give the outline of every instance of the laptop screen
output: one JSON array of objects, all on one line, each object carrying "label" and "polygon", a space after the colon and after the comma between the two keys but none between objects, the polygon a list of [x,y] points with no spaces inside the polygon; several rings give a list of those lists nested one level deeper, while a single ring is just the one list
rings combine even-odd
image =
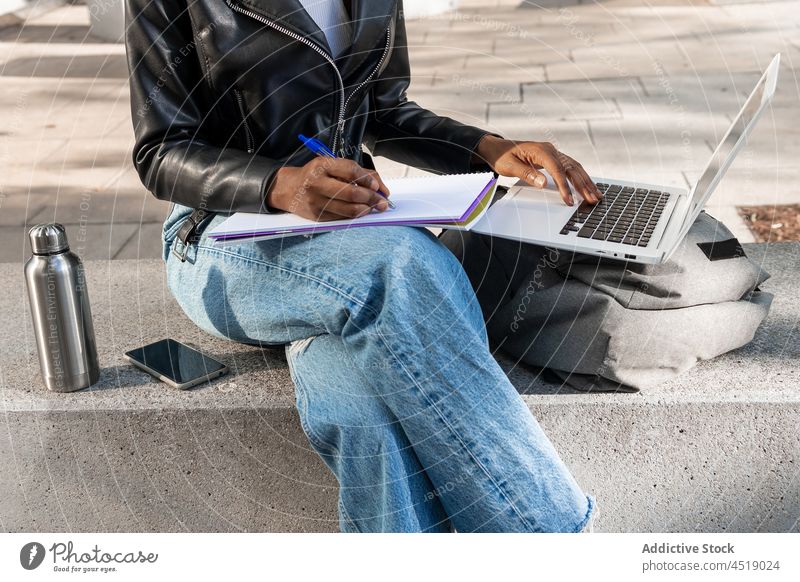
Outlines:
[{"label": "laptop screen", "polygon": [[692,193],[691,207],[684,223],[684,230],[690,227],[732,162],[741,144],[774,93],[780,55],[776,55],[767,70],[761,78],[715,151],[703,173],[696,183]]}]

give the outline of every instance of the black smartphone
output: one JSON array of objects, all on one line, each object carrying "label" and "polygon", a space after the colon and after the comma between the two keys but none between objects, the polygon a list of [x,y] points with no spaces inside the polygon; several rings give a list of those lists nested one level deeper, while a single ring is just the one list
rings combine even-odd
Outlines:
[{"label": "black smartphone", "polygon": [[186,389],[211,380],[228,372],[226,365],[184,344],[172,339],[165,339],[127,352],[123,355],[129,362],[168,384],[179,389]]}]

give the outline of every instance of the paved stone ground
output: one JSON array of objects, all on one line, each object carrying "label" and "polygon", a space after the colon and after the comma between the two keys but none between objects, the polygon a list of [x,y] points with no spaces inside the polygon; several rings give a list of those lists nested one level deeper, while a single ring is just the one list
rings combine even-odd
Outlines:
[{"label": "paved stone ground", "polygon": [[[800,127],[797,123],[799,86],[794,64],[800,57],[800,10],[797,2],[609,1],[604,2],[464,0],[459,12],[407,23],[413,71],[412,98],[439,112],[511,137],[553,141],[598,176],[686,185],[698,174],[718,139],[774,52],[782,51],[781,77],[775,102],[712,199],[708,210],[725,221],[744,241],[753,240],[735,210],[736,205],[768,205],[800,202],[797,159],[800,152]],[[131,166],[132,128],[130,120],[123,45],[99,42],[88,34],[88,14],[85,6],[69,6],[46,13],[23,26],[0,31],[0,262],[19,262],[26,256],[25,225],[54,219],[66,224],[74,245],[88,259],[156,257],[160,248],[160,222],[169,206],[145,192]],[[390,176],[415,171],[381,159],[380,170]]]}]

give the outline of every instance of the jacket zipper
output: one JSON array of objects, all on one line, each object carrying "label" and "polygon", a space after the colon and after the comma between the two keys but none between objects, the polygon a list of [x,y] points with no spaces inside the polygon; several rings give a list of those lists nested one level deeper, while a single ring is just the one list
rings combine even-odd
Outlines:
[{"label": "jacket zipper", "polygon": [[247,116],[242,95],[238,89],[234,89],[234,93],[236,98],[246,137],[246,141],[247,153],[254,153],[254,140],[247,120]]},{"label": "jacket zipper", "polygon": [[348,104],[355,94],[369,82],[370,82],[375,75],[380,69],[389,52],[391,37],[390,39],[391,29],[387,27],[386,38],[386,45],[379,62],[367,78],[356,87],[344,103],[344,110],[346,111]]},{"label": "jacket zipper", "polygon": [[255,12],[232,2],[232,0],[225,0],[226,4],[232,9],[276,30],[310,47],[327,61],[331,66],[336,74],[339,86],[340,106],[337,121],[337,126],[331,146],[331,150],[336,152],[340,137],[343,137],[345,122],[345,113],[347,105],[355,92],[361,88],[374,76],[389,52],[390,29],[387,29],[387,45],[377,66],[365,81],[360,84],[346,100],[345,95],[345,89],[342,76],[332,57],[321,47],[315,43],[283,26],[274,22]]},{"label": "jacket zipper", "polygon": [[343,80],[339,71],[332,57],[327,54],[324,49],[315,43],[288,29],[268,19],[253,11],[234,3],[230,0],[225,0],[227,5],[233,10],[245,15],[286,35],[308,46],[323,57],[330,63],[336,74],[339,85],[340,103],[339,113],[337,127],[331,149],[335,152],[337,148],[337,143],[340,130],[344,123],[344,110],[345,92]]}]

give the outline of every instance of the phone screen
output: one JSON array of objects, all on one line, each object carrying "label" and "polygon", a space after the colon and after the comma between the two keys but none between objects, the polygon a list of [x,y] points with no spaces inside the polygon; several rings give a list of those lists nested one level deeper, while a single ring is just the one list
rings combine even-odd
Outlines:
[{"label": "phone screen", "polygon": [[126,355],[158,373],[169,378],[178,384],[183,384],[197,379],[206,377],[219,371],[225,367],[223,364],[205,355],[200,352],[171,339],[165,339],[131,351],[127,352]]}]

